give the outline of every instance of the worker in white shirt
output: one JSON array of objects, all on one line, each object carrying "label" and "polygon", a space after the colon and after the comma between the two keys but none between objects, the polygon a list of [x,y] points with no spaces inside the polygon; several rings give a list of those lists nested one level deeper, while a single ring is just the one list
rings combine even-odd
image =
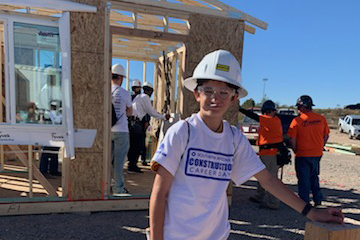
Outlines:
[{"label": "worker in white shirt", "polygon": [[146,82],[143,86],[143,93],[136,96],[132,103],[133,113],[133,118],[129,119],[130,133],[130,148],[128,154],[128,162],[129,160],[128,171],[131,172],[142,173],[141,169],[137,166],[137,162],[141,152],[142,148],[142,139],[144,135],[144,123],[143,119],[145,116],[147,114],[158,119],[167,120],[170,118],[170,114],[161,114],[156,111],[152,106],[150,98],[153,92],[153,88],[150,83]]}]

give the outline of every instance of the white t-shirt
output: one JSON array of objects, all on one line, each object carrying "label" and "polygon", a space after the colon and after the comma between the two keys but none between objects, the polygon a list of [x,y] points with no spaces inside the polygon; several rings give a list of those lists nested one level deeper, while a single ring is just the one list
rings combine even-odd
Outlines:
[{"label": "white t-shirt", "polygon": [[214,132],[207,127],[198,113],[187,119],[190,125],[190,136],[188,145],[188,124],[184,121],[180,121],[170,128],[156,152],[152,160],[158,163],[171,173],[174,177],[168,196],[165,215],[164,232],[164,240],[182,240],[186,239],[199,240],[222,240],[228,238],[230,231],[230,225],[228,221],[228,206],[226,192],[230,179],[237,184],[242,184],[252,176],[265,168],[263,164],[253,150],[248,141],[240,131],[225,121],[222,134]]},{"label": "white t-shirt", "polygon": [[112,88],[112,102],[114,106],[116,114],[118,120],[116,124],[111,128],[111,132],[129,132],[128,128],[128,124],[126,112],[126,108],[132,107],[131,96],[128,91],[127,91],[120,86],[113,83]]},{"label": "white t-shirt", "polygon": [[147,94],[143,93],[138,95],[134,98],[132,106],[133,108],[133,115],[137,117],[141,120],[147,114],[158,119],[160,119],[165,120],[165,116],[159,113],[155,110],[151,104],[151,102],[150,98]]}]

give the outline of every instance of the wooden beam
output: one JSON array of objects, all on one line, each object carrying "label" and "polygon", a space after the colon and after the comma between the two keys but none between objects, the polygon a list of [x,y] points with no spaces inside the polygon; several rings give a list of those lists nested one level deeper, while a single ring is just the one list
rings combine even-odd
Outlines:
[{"label": "wooden beam", "polygon": [[140,197],[133,196],[135,197],[128,197],[119,199],[88,201],[55,201],[18,203],[4,203],[0,204],[0,215],[4,216],[7,215],[43,214],[56,213],[87,212],[111,211],[134,210],[144,210],[148,209],[149,202],[149,198],[144,196]]},{"label": "wooden beam", "polygon": [[187,35],[177,34],[168,33],[153,31],[144,30],[136,29],[130,29],[128,28],[111,26],[110,29],[112,34],[116,34],[128,36],[134,36],[142,38],[158,39],[172,41],[182,42],[186,42],[188,38],[188,36]]},{"label": "wooden beam", "polygon": [[209,7],[199,2],[191,0],[177,0],[185,4],[194,6],[203,7],[207,7],[207,8]]},{"label": "wooden beam", "polygon": [[[41,173],[37,167],[33,164],[32,169],[33,167],[33,172],[35,177],[49,194],[49,196],[58,196],[56,191],[54,188]],[[13,151],[17,151],[16,155],[21,161],[24,165],[24,166],[29,167],[29,165],[28,160],[26,156],[22,151],[19,146],[15,145],[8,145],[11,150]]]},{"label": "wooden beam", "polygon": [[175,103],[176,83],[177,77],[176,75],[178,55],[176,51],[175,52],[174,50],[173,55],[171,59],[172,61],[172,65],[171,74],[172,78],[169,80],[171,80],[170,93],[170,113],[175,113]]},{"label": "wooden beam", "polygon": [[[112,7],[112,9],[116,9],[133,12],[133,11],[137,11],[139,13],[151,14],[156,15],[161,15],[165,14],[164,12],[165,11],[160,10],[156,7],[143,5],[136,4],[129,2],[111,1]],[[165,13],[167,14],[171,17],[183,19],[188,19],[189,17],[189,13],[176,11],[176,10],[167,9]]]},{"label": "wooden beam", "polygon": [[263,29],[267,29],[268,24],[252,16],[241,11],[237,10],[233,8],[228,11],[222,11],[214,9],[199,7],[198,6],[182,5],[177,3],[167,2],[163,2],[143,0],[118,0],[117,2],[113,2],[114,6],[119,5],[119,6],[123,3],[129,3],[141,5],[146,6],[145,9],[147,8],[154,11],[157,7],[157,11],[163,14],[167,14],[171,16],[171,12],[169,10],[177,12],[180,14],[201,14],[215,16],[219,17],[232,18],[238,19],[246,21]]},{"label": "wooden beam", "polygon": [[[132,53],[119,51],[117,50],[113,50],[113,58],[128,59],[141,61],[145,61],[152,62],[156,61],[156,59],[152,58],[147,55]],[[158,58],[159,54],[150,54],[152,55],[156,55]]]},{"label": "wooden beam", "polygon": [[112,43],[113,37],[110,31],[110,24],[111,13],[110,9],[106,8],[104,26],[104,79],[105,83],[104,88],[104,106],[103,139],[104,143],[103,150],[103,169],[102,192],[102,197],[107,199],[107,196],[111,194],[110,190],[111,176],[111,124],[111,76],[112,54]]},{"label": "wooden beam", "polygon": [[144,38],[132,36],[128,36],[120,35],[113,34],[112,40],[113,38],[113,40],[117,38],[130,40],[126,42],[132,41],[149,42],[151,42],[161,44],[173,45],[176,44],[176,45],[180,43],[179,41],[170,41],[158,39],[150,38]]},{"label": "wooden beam", "polygon": [[[163,27],[163,20],[154,16],[153,15],[153,18],[148,17],[151,15],[145,14],[138,14],[138,18],[137,21],[139,25]],[[132,17],[128,16],[112,11],[111,14],[110,20],[113,22],[119,21],[123,22],[132,23],[133,19]],[[170,29],[178,30],[182,30],[186,31],[187,30],[187,26],[185,22],[183,23],[174,23],[170,21],[169,22],[168,24]]]},{"label": "wooden beam", "polygon": [[147,48],[155,50],[164,50],[170,47],[175,47],[176,49],[176,45],[174,44],[167,44],[153,45],[146,42],[140,41],[127,41],[113,40],[113,44],[112,44],[115,48],[119,48],[117,45],[136,48]]},{"label": "wooden beam", "polygon": [[34,167],[33,160],[33,147],[30,145],[28,145],[28,168],[29,184],[29,197],[32,198],[33,198],[33,165]]},{"label": "wooden beam", "polygon": [[255,34],[256,30],[255,28],[250,26],[251,25],[245,24],[245,31],[246,31],[252,34]]}]

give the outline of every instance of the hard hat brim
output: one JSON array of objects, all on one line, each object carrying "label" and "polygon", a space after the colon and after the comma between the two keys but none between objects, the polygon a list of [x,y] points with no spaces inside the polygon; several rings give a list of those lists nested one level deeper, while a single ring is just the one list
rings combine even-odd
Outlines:
[{"label": "hard hat brim", "polygon": [[221,77],[217,75],[210,76],[208,75],[205,77],[203,77],[199,76],[186,78],[184,81],[184,86],[193,93],[197,85],[197,79],[208,79],[212,80],[217,81],[228,83],[232,85],[236,86],[240,88],[240,90],[238,90],[238,97],[239,99],[247,96],[248,95],[248,91],[240,84],[236,82],[228,80],[227,78]]}]

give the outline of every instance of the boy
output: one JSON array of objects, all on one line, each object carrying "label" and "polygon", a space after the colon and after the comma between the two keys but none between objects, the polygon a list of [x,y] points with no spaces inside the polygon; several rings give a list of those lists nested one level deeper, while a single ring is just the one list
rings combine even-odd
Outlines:
[{"label": "boy", "polygon": [[205,56],[197,66],[192,77],[186,79],[184,83],[186,88],[194,92],[195,97],[200,106],[200,111],[184,121],[178,122],[168,130],[152,161],[152,169],[157,172],[150,200],[150,240],[200,239],[213,240],[227,239],[230,232],[230,225],[228,221],[228,207],[226,197],[226,189],[231,178],[236,184],[241,184],[248,180],[251,176],[255,176],[265,189],[285,203],[312,220],[342,222],[343,218],[341,211],[334,209],[314,209],[299,198],[266,170],[264,165],[259,159],[242,133],[222,118],[230,106],[236,102],[237,98],[246,97],[247,91],[241,86],[240,65],[230,52],[222,50],[218,50]]}]

